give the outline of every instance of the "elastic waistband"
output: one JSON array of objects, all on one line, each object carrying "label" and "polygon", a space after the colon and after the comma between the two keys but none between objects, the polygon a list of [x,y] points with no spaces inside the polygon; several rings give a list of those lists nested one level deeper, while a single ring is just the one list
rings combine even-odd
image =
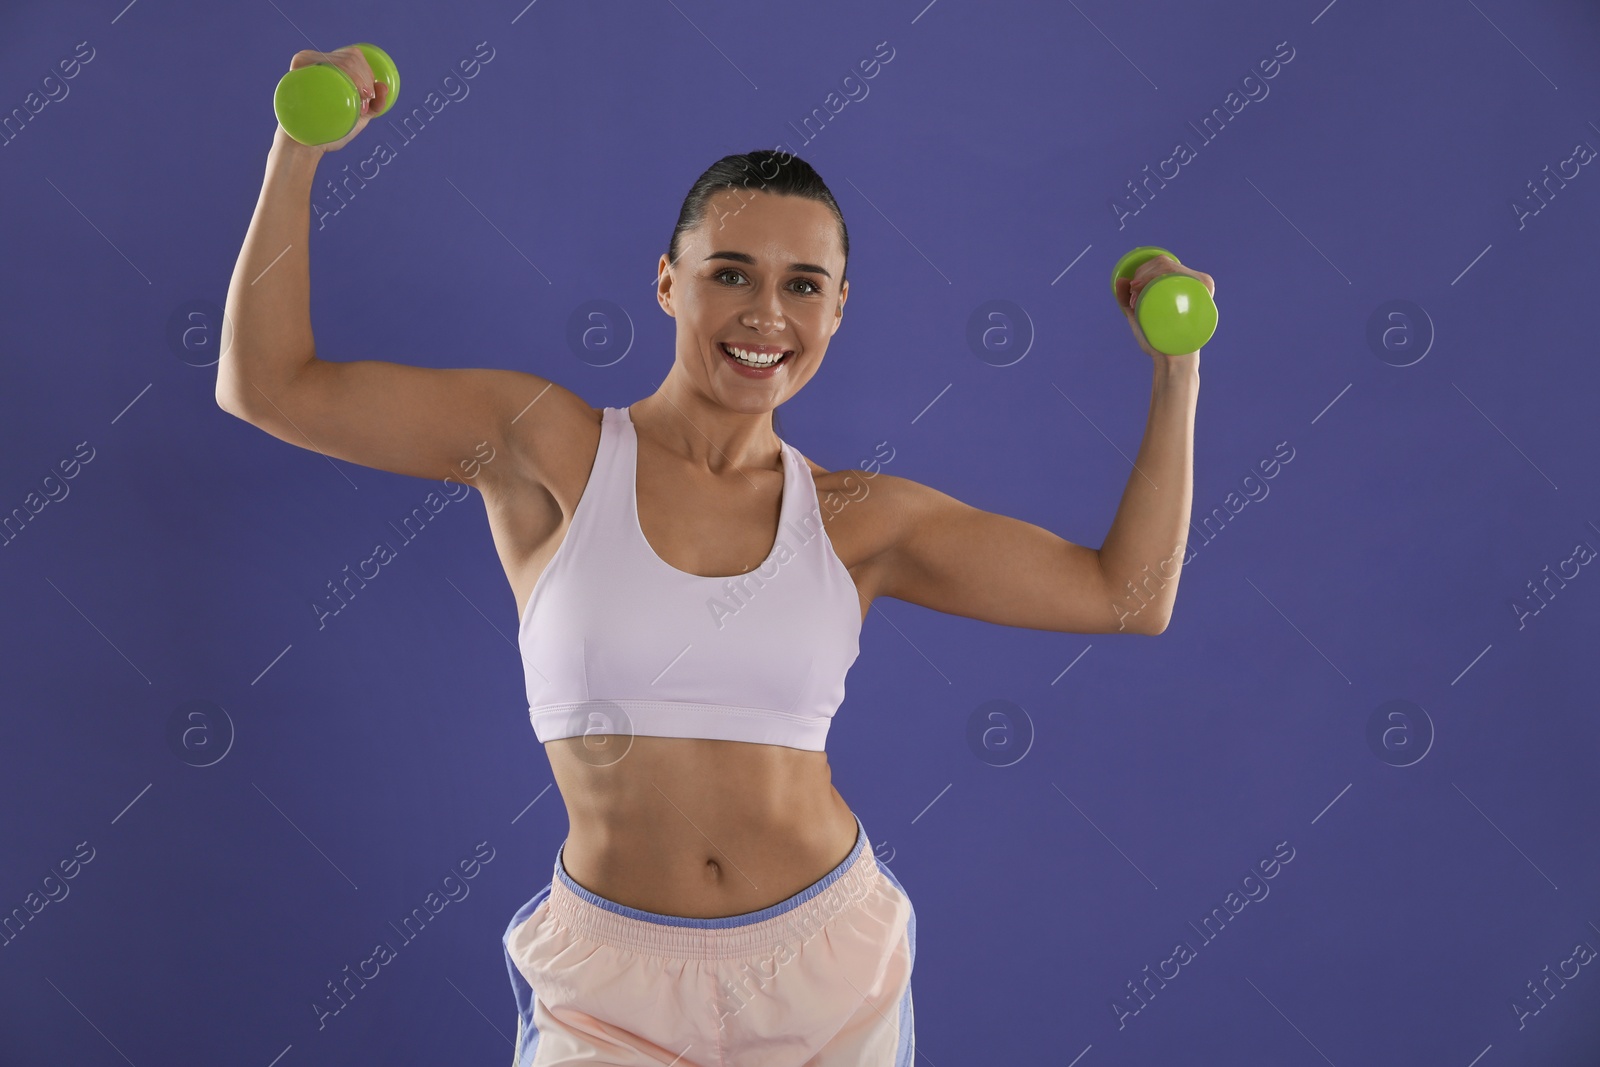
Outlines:
[{"label": "elastic waistband", "polygon": [[776,949],[781,944],[812,937],[823,925],[877,889],[882,876],[860,817],[856,815],[857,839],[849,855],[815,883],[786,899],[761,910],[726,917],[704,918],[674,916],[628,907],[597,895],[574,882],[563,866],[564,843],[558,851],[548,903],[551,914],[586,938],[617,947],[675,959],[720,959],[741,957]]}]

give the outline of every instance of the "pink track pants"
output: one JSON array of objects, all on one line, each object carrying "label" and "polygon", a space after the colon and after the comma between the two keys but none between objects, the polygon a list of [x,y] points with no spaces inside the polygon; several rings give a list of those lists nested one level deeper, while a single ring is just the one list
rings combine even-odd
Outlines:
[{"label": "pink track pants", "polygon": [[519,1016],[513,1067],[669,1065],[683,1067],[910,1067],[914,1054],[914,1020],[910,980],[915,957],[915,912],[905,891],[886,864],[876,858],[859,818],[855,848],[838,866],[801,892],[760,911],[711,919],[672,916],[625,907],[582,888],[566,872],[559,849],[551,881],[515,913],[502,939]]}]

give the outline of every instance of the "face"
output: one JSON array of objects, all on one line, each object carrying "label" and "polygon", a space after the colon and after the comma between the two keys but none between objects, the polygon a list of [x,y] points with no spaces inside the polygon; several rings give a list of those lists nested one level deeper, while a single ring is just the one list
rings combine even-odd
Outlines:
[{"label": "face", "polygon": [[[837,220],[825,204],[799,197],[731,189],[714,193],[700,226],[682,235],[675,265],[663,254],[658,265],[658,302],[677,322],[675,373],[687,373],[698,391],[734,410],[752,414],[771,410],[793,395],[817,372],[830,339],[840,323],[849,285],[839,285],[844,263]],[[724,345],[760,355],[786,353],[782,361],[770,369],[748,370],[734,363]]]}]

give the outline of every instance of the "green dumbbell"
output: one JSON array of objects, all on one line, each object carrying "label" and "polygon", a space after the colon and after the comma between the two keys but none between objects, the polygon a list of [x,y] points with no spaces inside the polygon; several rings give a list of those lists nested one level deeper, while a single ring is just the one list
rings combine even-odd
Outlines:
[{"label": "green dumbbell", "polygon": [[[313,146],[338,141],[350,133],[361,117],[361,97],[359,87],[343,70],[332,64],[320,62],[289,70],[280,80],[274,93],[274,109],[280,125],[297,142]],[[389,55],[375,45],[360,43],[354,46],[364,54],[375,79],[388,87],[380,108],[370,113],[374,117],[387,111],[399,96],[400,82],[396,65]]]},{"label": "green dumbbell", "polygon": [[[1152,348],[1169,356],[1198,352],[1214,335],[1218,317],[1216,305],[1203,283],[1187,275],[1171,273],[1160,276],[1141,289],[1134,308],[1134,316]],[[1117,262],[1111,275],[1111,288],[1115,297],[1117,279],[1130,278],[1142,264],[1159,255],[1166,255],[1181,263],[1170,251],[1154,246],[1139,246],[1127,252]]]}]

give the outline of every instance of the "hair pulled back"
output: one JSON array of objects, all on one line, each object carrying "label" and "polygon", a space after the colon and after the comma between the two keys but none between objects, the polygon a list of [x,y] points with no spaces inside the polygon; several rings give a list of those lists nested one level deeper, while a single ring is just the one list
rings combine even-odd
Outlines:
[{"label": "hair pulled back", "polygon": [[709,167],[694,182],[685,198],[669,244],[668,259],[670,264],[676,264],[684,234],[704,221],[712,195],[725,189],[795,196],[820,202],[829,208],[838,222],[841,245],[846,265],[840,280],[841,286],[846,276],[849,251],[848,231],[834,196],[813,167],[796,155],[772,149],[762,149],[749,152],[724,156]]}]

